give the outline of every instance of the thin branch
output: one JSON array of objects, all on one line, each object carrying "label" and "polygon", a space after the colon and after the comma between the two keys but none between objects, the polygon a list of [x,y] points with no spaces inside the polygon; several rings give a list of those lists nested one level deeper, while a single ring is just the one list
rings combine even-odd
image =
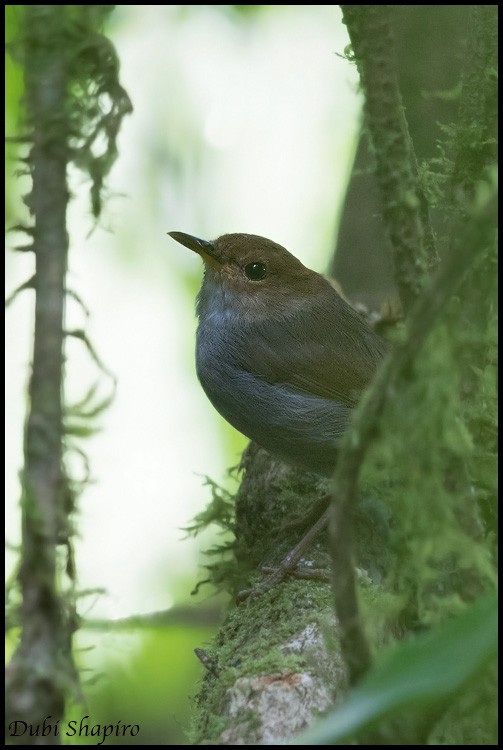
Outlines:
[{"label": "thin branch", "polygon": [[[106,366],[99,356],[89,338],[85,330],[81,329],[74,329],[70,330],[65,330],[64,333],[65,337],[73,338],[83,343],[92,360],[103,374],[107,375],[112,381],[113,388],[111,397],[109,398],[112,400],[114,396],[117,383],[117,378]],[[79,301],[86,313],[87,310],[79,298]],[[75,294],[71,295],[75,298]]]},{"label": "thin branch", "polygon": [[6,298],[5,303],[6,308],[10,306],[22,291],[29,289],[33,289],[35,286],[35,275],[29,279],[25,282],[20,285]]},{"label": "thin branch", "polygon": [[167,609],[138,615],[134,615],[114,620],[95,618],[83,619],[80,624],[81,628],[92,630],[114,631],[121,630],[136,630],[144,628],[178,626],[199,628],[213,626],[219,624],[222,618],[222,608],[216,604],[208,604],[201,606],[180,605]]}]

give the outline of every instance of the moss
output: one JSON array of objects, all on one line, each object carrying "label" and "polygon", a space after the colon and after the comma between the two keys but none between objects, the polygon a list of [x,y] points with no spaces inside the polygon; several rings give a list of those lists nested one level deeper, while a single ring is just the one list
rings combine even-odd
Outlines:
[{"label": "moss", "polygon": [[[212,561],[203,565],[208,577],[197,584],[195,591],[204,583],[209,583],[219,590],[225,590],[235,597],[240,590],[258,584],[263,577],[256,571],[259,565],[274,566],[285,556],[322,512],[316,510],[323,496],[327,494],[327,482],[314,475],[293,469],[272,459],[266,452],[251,444],[245,453],[241,469],[243,473],[241,486],[234,495],[207,476],[204,481],[211,491],[211,498],[206,508],[194,518],[193,523],[185,530],[195,535],[214,524],[223,534],[223,541],[206,550],[204,555]],[[328,559],[320,547],[313,547],[313,559],[318,567],[327,567]],[[250,481],[246,468],[253,464],[253,477],[261,474],[261,482]],[[266,477],[270,486],[265,486]]]},{"label": "moss", "polygon": [[[387,504],[393,520],[390,532],[390,561],[385,584],[388,591],[413,598],[416,623],[427,624],[443,618],[492,585],[495,579],[490,540],[483,523],[477,501],[496,496],[496,456],[491,423],[496,411],[496,390],[489,385],[490,347],[476,373],[464,363],[472,361],[473,340],[482,340],[470,326],[459,332],[459,304],[453,300],[446,319],[432,334],[408,381],[402,385],[385,413],[382,426],[383,439],[377,444],[365,469],[366,475],[386,488]],[[474,383],[469,398],[466,390],[467,374]],[[486,439],[481,444],[480,435],[484,430]]]}]

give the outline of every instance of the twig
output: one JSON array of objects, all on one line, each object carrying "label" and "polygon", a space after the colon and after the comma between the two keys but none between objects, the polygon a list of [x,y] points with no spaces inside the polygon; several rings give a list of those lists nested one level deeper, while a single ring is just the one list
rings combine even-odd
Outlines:
[{"label": "twig", "polygon": [[113,620],[107,619],[91,618],[81,620],[80,627],[85,629],[110,631],[123,630],[136,630],[142,628],[178,626],[199,628],[218,624],[222,617],[222,608],[214,603],[204,606],[179,605],[166,610],[162,610],[143,614],[130,616]]}]

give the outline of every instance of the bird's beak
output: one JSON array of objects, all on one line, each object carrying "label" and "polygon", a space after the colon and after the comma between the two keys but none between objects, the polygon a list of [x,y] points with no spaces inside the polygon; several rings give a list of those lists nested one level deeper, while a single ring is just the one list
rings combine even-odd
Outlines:
[{"label": "bird's beak", "polygon": [[197,238],[186,233],[174,231],[176,232],[168,232],[169,236],[181,244],[199,254],[206,263],[214,268],[219,269],[221,268],[222,264],[216,256],[215,248],[211,242]]}]

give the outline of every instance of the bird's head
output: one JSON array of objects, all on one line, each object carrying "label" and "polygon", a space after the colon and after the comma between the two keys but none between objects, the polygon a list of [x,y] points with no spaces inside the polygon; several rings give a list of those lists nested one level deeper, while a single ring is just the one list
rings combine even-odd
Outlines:
[{"label": "bird's head", "polygon": [[261,236],[237,233],[223,235],[211,242],[180,232],[169,232],[170,236],[178,242],[199,254],[205,263],[205,280],[201,294],[204,299],[217,295],[228,308],[244,318],[258,320],[268,316],[289,314],[309,304],[313,297],[323,292],[328,284],[322,276],[304,266],[299,260],[279,244]]}]

